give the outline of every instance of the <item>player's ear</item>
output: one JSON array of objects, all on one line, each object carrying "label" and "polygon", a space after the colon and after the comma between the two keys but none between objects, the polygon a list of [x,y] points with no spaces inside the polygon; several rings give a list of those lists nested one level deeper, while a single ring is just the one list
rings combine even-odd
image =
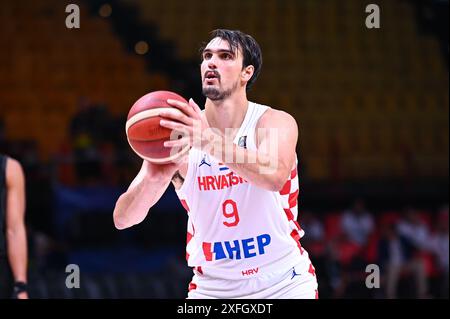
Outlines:
[{"label": "player's ear", "polygon": [[250,80],[254,72],[254,67],[253,65],[249,65],[244,68],[243,69],[241,73],[241,79],[246,82]]}]

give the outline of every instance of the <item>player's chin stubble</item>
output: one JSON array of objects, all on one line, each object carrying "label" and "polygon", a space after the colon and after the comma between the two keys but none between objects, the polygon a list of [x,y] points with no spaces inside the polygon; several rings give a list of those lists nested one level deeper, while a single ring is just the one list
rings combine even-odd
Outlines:
[{"label": "player's chin stubble", "polygon": [[231,95],[234,89],[236,89],[237,85],[234,85],[232,89],[221,91],[219,89],[212,87],[203,87],[202,92],[204,96],[213,101],[217,101],[226,99],[227,98]]}]

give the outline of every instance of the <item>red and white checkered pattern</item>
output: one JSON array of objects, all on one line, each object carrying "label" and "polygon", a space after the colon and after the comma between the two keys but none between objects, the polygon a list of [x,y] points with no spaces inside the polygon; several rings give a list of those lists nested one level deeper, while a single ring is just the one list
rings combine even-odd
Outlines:
[{"label": "red and white checkered pattern", "polygon": [[[187,248],[195,233],[195,229],[190,219],[191,218],[189,218],[187,226],[187,230],[186,247],[186,258],[187,262],[189,258],[189,254]],[[189,215],[190,210],[188,205],[185,199],[180,199],[181,204],[188,214]]]},{"label": "red and white checkered pattern", "polygon": [[291,235],[296,242],[302,254],[303,250],[301,246],[299,241],[302,236],[303,238],[304,232],[297,221],[298,213],[298,206],[299,184],[298,176],[297,171],[297,162],[294,168],[293,168],[289,177],[283,187],[279,192],[282,205],[292,230]]}]

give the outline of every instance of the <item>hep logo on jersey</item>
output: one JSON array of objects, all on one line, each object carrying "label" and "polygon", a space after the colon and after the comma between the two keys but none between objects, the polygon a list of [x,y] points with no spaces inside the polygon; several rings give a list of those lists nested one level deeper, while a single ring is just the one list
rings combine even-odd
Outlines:
[{"label": "hep logo on jersey", "polygon": [[203,242],[203,251],[206,261],[220,260],[225,258],[238,260],[244,258],[251,258],[256,256],[265,254],[265,247],[269,245],[271,241],[271,238],[269,234],[263,234],[254,238],[250,238],[239,240],[228,241],[209,243],[211,242]]}]

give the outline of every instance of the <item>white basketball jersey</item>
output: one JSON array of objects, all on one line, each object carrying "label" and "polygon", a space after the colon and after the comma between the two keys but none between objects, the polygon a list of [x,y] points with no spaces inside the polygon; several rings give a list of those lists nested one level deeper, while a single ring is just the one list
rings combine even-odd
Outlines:
[{"label": "white basketball jersey", "polygon": [[[204,152],[191,148],[189,155],[188,170],[182,187],[176,192],[189,217],[188,224],[186,257],[189,265],[202,274],[225,279],[242,279],[292,267],[304,259],[309,262],[308,254],[301,246],[299,240],[304,233],[297,222],[297,200],[299,192],[297,169],[296,163],[282,190],[278,192],[269,191],[251,184],[237,175],[229,168]],[[255,129],[259,119],[269,107],[250,102],[243,122],[235,138],[234,143],[250,150],[256,150]]]}]

